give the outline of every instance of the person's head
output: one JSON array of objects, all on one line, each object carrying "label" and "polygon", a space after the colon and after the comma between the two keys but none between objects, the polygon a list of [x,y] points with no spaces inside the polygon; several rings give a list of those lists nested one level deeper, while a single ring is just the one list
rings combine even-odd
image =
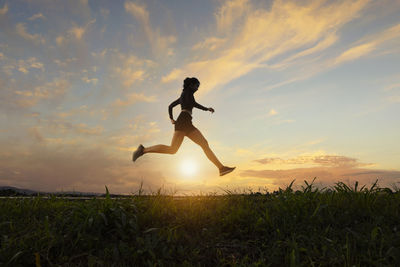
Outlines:
[{"label": "person's head", "polygon": [[200,84],[199,80],[197,78],[193,77],[189,78],[188,76],[184,81],[183,88],[184,90],[188,90],[193,92],[193,93],[197,91]]}]

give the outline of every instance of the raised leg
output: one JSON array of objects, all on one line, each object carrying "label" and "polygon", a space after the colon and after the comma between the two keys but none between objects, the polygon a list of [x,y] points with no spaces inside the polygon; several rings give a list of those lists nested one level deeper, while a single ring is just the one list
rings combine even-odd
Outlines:
[{"label": "raised leg", "polygon": [[185,136],[185,133],[181,131],[175,131],[170,146],[159,144],[161,145],[156,145],[148,147],[143,149],[144,154],[149,153],[158,153],[171,154],[175,154],[178,150],[182,143]]},{"label": "raised leg", "polygon": [[190,139],[201,147],[210,161],[219,169],[221,169],[223,166],[211,149],[208,144],[208,142],[202,134],[197,128],[196,130],[192,131],[188,136]]}]

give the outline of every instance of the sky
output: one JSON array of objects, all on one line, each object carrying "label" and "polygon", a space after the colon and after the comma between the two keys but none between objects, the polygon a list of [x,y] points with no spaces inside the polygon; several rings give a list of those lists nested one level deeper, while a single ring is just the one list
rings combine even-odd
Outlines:
[{"label": "sky", "polygon": [[[338,182],[352,184],[357,181],[368,186],[377,180],[381,186],[400,186],[400,0],[311,1],[207,0],[202,1],[170,0],[125,1],[81,0],[0,0],[0,185],[46,191],[65,191],[104,192],[107,185],[111,193],[131,194],[137,192],[141,184],[148,193],[159,189],[176,194],[199,194],[252,191],[271,191],[285,187],[293,181],[297,187],[316,178],[315,185],[328,188]],[[197,103],[216,109],[214,113],[193,109],[193,123],[206,137],[211,148],[224,165],[237,167],[234,172],[220,178],[217,168],[206,158],[201,148],[186,138],[176,155],[147,154],[132,163],[132,152],[140,145],[170,144],[174,129],[168,117],[168,105],[179,97],[185,77],[197,77],[201,84],[195,96]],[[181,112],[178,105],[174,110],[174,118]]]}]

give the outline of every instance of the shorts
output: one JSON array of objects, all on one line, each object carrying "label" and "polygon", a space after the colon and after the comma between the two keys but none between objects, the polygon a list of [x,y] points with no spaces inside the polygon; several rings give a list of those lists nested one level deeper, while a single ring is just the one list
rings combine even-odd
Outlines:
[{"label": "shorts", "polygon": [[175,131],[183,131],[187,135],[193,131],[198,129],[192,125],[192,118],[190,114],[186,112],[181,112],[176,121],[175,126]]}]

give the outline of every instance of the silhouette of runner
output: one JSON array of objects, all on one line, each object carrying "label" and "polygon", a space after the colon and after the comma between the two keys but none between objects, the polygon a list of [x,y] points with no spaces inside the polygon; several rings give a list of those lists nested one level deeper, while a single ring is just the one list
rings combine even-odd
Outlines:
[{"label": "silhouette of runner", "polygon": [[[145,148],[141,143],[133,155],[132,160],[135,162],[139,157],[147,153],[156,153],[175,154],[181,145],[185,136],[189,137],[190,139],[201,147],[210,161],[219,169],[220,177],[233,171],[236,167],[229,167],[222,165],[209,146],[208,142],[202,134],[192,123],[192,111],[193,107],[206,111],[214,112],[213,108],[207,108],[199,104],[195,101],[194,94],[198,89],[200,85],[200,83],[198,79],[194,77],[191,78],[187,77],[184,81],[183,87],[184,87],[180,97],[169,105],[169,116],[172,122],[175,126],[174,134],[170,146],[160,144]],[[179,104],[181,105],[181,112],[176,121],[173,118],[172,109]]]}]

